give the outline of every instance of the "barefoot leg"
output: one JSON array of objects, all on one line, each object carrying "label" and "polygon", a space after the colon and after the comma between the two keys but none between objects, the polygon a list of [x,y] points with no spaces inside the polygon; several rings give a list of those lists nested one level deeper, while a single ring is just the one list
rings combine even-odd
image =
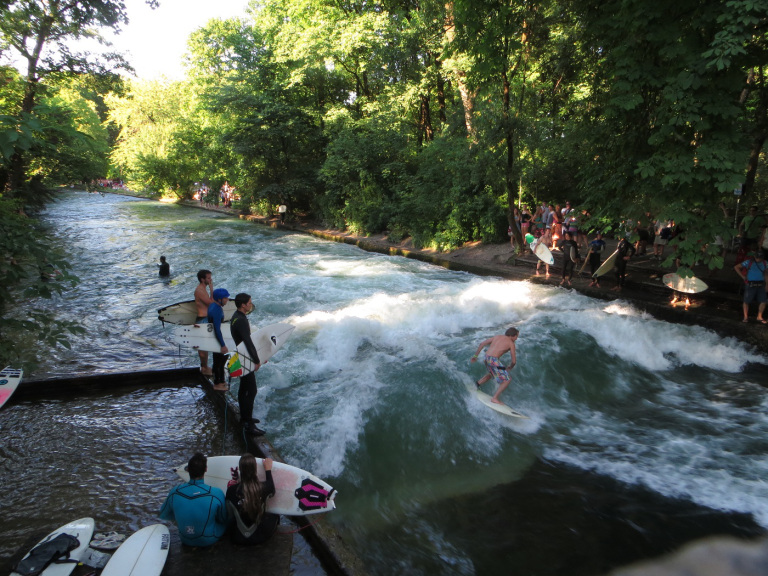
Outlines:
[{"label": "barefoot leg", "polygon": [[481,380],[476,381],[476,385],[479,387],[491,379],[491,375],[490,374],[486,374],[485,376],[480,379]]},{"label": "barefoot leg", "polygon": [[496,392],[493,397],[492,396],[491,402],[500,404],[504,404],[499,399],[500,394],[507,388],[510,383],[509,379],[501,384],[499,386]]}]

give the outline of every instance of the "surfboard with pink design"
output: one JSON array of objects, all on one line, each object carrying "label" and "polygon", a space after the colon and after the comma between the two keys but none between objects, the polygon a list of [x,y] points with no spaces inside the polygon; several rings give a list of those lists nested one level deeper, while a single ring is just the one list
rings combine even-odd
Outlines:
[{"label": "surfboard with pink design", "polygon": [[[335,498],[337,494],[336,490],[323,480],[309,472],[281,462],[273,462],[272,473],[276,493],[266,501],[266,512],[291,516],[309,515],[327,512],[336,509]],[[210,486],[214,486],[226,493],[229,483],[237,479],[240,455],[208,457],[204,482]],[[263,459],[257,458],[257,473],[260,481],[266,481],[266,473],[263,466]],[[174,469],[178,476],[185,481],[190,481],[186,466],[182,465]]]},{"label": "surfboard with pink design", "polygon": [[0,373],[0,408],[4,405],[15,391],[22,379],[23,374],[23,370],[6,367]]}]

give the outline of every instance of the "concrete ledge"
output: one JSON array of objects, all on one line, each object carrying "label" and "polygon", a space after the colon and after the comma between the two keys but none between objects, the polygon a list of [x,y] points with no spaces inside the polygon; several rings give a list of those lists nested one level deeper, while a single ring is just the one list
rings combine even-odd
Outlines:
[{"label": "concrete ledge", "polygon": [[78,375],[49,379],[23,379],[9,402],[40,396],[52,397],[65,395],[70,397],[73,392],[85,393],[131,387],[166,386],[170,383],[177,383],[181,385],[188,385],[192,382],[197,385],[200,371],[196,368],[152,370],[145,371],[122,373]]}]

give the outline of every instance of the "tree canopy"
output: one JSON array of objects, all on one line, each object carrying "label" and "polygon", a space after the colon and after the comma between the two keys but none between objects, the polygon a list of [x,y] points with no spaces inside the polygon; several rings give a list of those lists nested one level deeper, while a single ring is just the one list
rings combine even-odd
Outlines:
[{"label": "tree canopy", "polygon": [[98,62],[69,48],[70,39],[118,28],[126,21],[125,5],[117,0],[19,0],[0,3],[0,50],[14,50],[27,61],[26,72],[0,71],[0,176],[6,197],[31,201],[35,187],[92,177],[106,170],[137,188],[190,198],[199,182],[216,189],[226,180],[239,191],[243,209],[266,214],[285,202],[294,212],[359,233],[387,232],[392,240],[410,236],[416,245],[448,250],[470,240],[503,241],[515,205],[570,201],[584,212],[588,229],[615,230],[623,220],[672,219],[684,232],[673,240],[684,267],[700,259],[715,268],[723,263],[711,240],[733,236],[733,222],[718,207],[736,208],[734,189],[741,188],[743,201],[756,205],[768,201],[763,172],[768,131],[768,0],[728,0],[704,5],[694,0],[664,3],[647,0],[534,0],[520,3],[507,0],[254,0],[243,18],[211,21],[188,38],[188,76],[181,82],[120,81],[106,71],[126,64],[113,54]]},{"label": "tree canopy", "polygon": [[74,284],[77,279],[67,273],[67,264],[49,248],[45,233],[29,213],[44,202],[51,187],[72,182],[88,182],[106,174],[108,168],[109,140],[104,96],[110,91],[120,91],[121,80],[113,73],[116,68],[129,68],[121,56],[107,52],[99,57],[72,49],[73,41],[84,37],[98,38],[100,29],[117,30],[127,19],[124,2],[112,0],[7,0],[0,2],[0,54],[22,61],[25,68],[20,72],[8,66],[0,67],[0,318],[0,360],[11,363],[23,360],[24,340],[27,334],[33,334],[38,342],[67,345],[67,334],[78,330],[77,326],[59,322],[31,309],[21,315],[14,313],[15,305],[27,298],[48,297]]},{"label": "tree canopy", "polygon": [[[189,79],[149,107],[141,103],[146,87],[137,81],[114,107],[112,119],[123,131],[114,155],[123,173],[163,190],[191,194],[190,182],[229,179],[253,211],[268,212],[281,202],[333,225],[365,233],[388,231],[393,238],[411,236],[417,244],[449,249],[469,240],[502,241],[515,204],[570,200],[591,216],[587,226],[606,229],[650,212],[654,218],[672,219],[686,231],[677,241],[686,266],[703,256],[713,267],[721,265],[718,254],[700,250],[717,235],[729,237],[733,223],[724,221],[718,203],[734,204],[733,189],[743,186],[745,200],[763,202],[767,189],[760,179],[767,123],[765,86],[767,1],[732,1],[703,6],[692,0],[668,5],[644,0],[511,2],[494,0],[340,2],[327,0],[270,0],[252,3],[247,19],[212,21],[189,38]],[[163,117],[163,109],[176,109],[177,129],[163,143],[152,144],[138,117],[128,119],[119,112],[132,102],[147,113]],[[141,176],[137,171],[151,155],[125,164],[125,151],[139,146],[184,152]]]}]

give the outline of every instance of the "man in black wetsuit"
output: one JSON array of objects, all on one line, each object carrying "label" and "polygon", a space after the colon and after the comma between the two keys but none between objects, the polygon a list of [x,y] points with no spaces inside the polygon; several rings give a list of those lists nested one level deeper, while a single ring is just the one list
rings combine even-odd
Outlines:
[{"label": "man in black wetsuit", "polygon": [[617,247],[618,256],[616,262],[616,277],[617,285],[611,290],[618,291],[623,290],[626,274],[627,263],[636,251],[633,245],[626,238],[622,238]]},{"label": "man in black wetsuit", "polygon": [[[561,246],[561,249],[564,255],[564,260],[562,274],[561,286],[571,287],[571,282],[576,263],[581,260],[578,251],[578,245],[572,232],[568,231],[564,233],[565,239]],[[574,250],[575,260],[571,257],[571,251]]]},{"label": "man in black wetsuit", "polygon": [[166,256],[160,256],[159,272],[159,276],[166,277],[170,275],[170,265],[166,260]]},{"label": "man in black wetsuit", "polygon": [[236,345],[245,342],[247,351],[255,366],[253,371],[240,378],[238,397],[241,421],[248,433],[259,436],[266,433],[255,425],[260,421],[253,418],[253,408],[257,391],[255,373],[260,367],[260,362],[257,351],[251,339],[251,333],[249,324],[246,314],[252,310],[253,306],[251,296],[245,293],[238,293],[235,298],[236,311],[231,318],[230,331]]}]

